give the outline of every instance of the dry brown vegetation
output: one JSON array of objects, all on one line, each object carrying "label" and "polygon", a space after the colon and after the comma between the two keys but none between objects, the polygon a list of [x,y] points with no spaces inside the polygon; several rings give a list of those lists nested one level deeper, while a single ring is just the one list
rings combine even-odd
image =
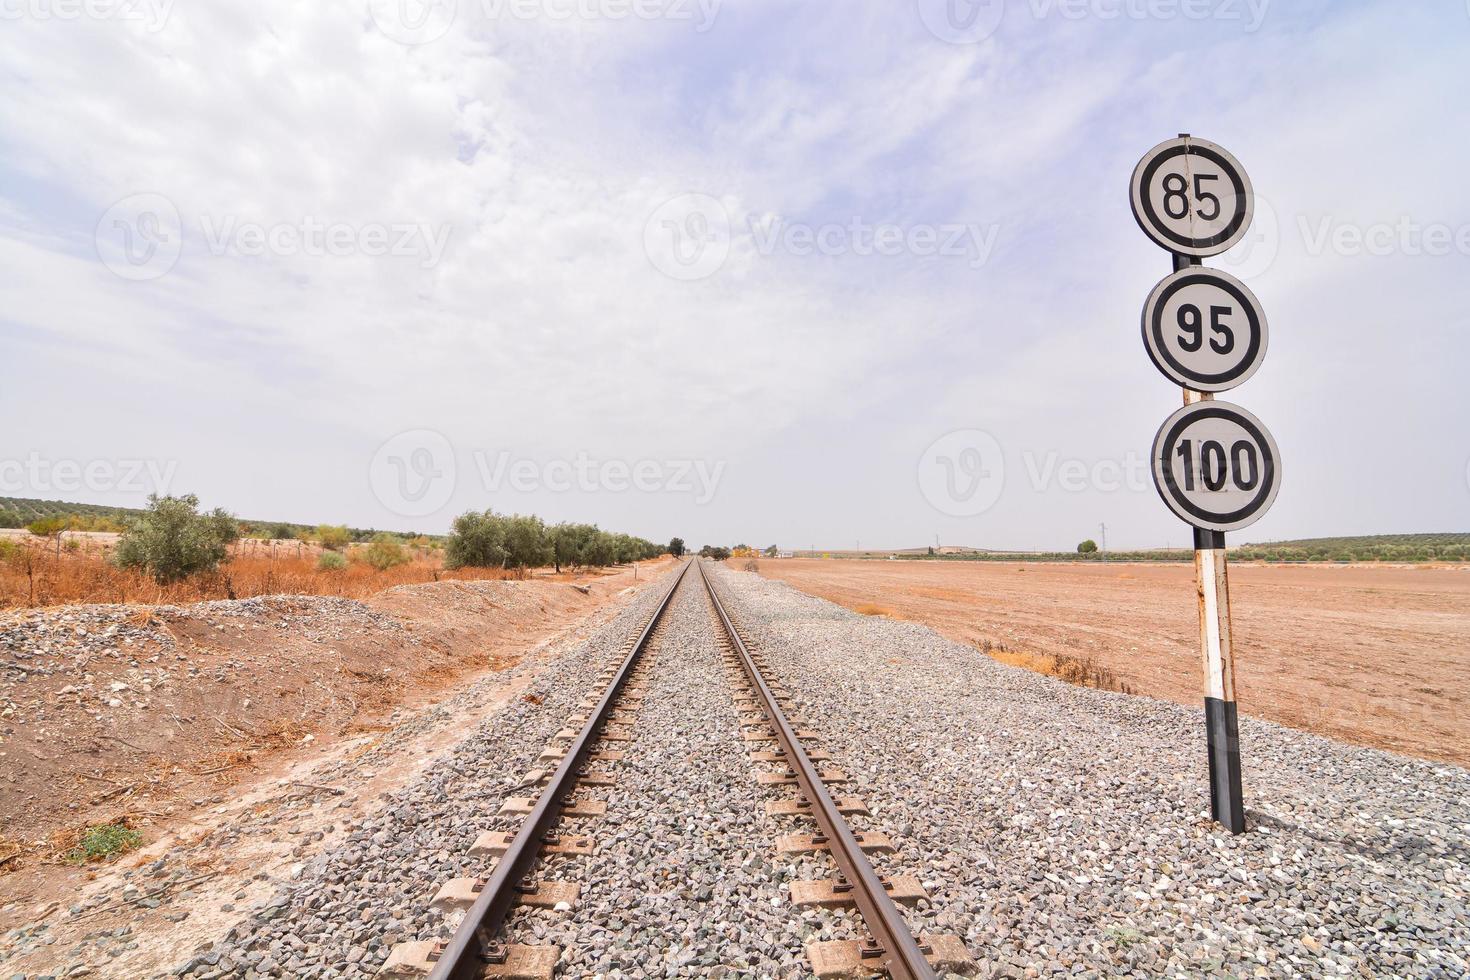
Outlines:
[{"label": "dry brown vegetation", "polygon": [[20,842],[0,833],[0,876],[6,875],[20,866],[19,859],[26,850]]},{"label": "dry brown vegetation", "polygon": [[[1001,662],[1057,678],[1076,685],[1129,694],[1136,693],[1122,678],[1093,658],[1063,654],[1023,652],[988,640],[980,640],[974,644],[984,653]],[[897,618],[891,609],[872,603],[859,603],[851,607],[861,615]]]},{"label": "dry brown vegetation", "polygon": [[1091,657],[1080,657],[1066,654],[1034,653],[1010,649],[1004,645],[985,641],[979,644],[981,650],[995,660],[1056,678],[1075,685],[1128,694],[1137,693],[1115,673]]},{"label": "dry brown vegetation", "polygon": [[245,598],[277,594],[326,595],[362,599],[393,586],[446,580],[500,580],[526,577],[513,570],[468,568],[446,571],[437,552],[419,551],[409,563],[379,571],[364,561],[350,560],[341,570],[322,570],[317,567],[318,550],[285,542],[275,549],[252,547],[263,543],[246,540],[232,549],[232,558],[215,573],[198,575],[163,586],[141,570],[116,568],[104,549],[61,550],[41,541],[12,543],[0,553],[0,608],[35,607],[75,603],[182,604],[204,600]]}]

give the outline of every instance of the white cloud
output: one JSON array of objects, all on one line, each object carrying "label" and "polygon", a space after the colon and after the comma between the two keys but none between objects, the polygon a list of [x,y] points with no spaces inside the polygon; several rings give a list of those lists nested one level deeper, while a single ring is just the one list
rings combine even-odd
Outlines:
[{"label": "white cloud", "polygon": [[[163,27],[80,20],[7,22],[0,49],[14,81],[0,109],[0,265],[9,325],[38,375],[85,378],[25,433],[8,433],[0,452],[62,446],[71,456],[113,452],[95,418],[135,417],[209,499],[255,515],[393,523],[368,494],[363,467],[384,438],[408,428],[435,428],[463,447],[566,454],[586,449],[631,457],[703,453],[731,464],[716,504],[694,512],[657,498],[487,499],[466,488],[432,524],[443,527],[455,507],[490,503],[635,522],[649,535],[755,525],[789,537],[828,520],[868,525],[897,545],[928,526],[910,478],[914,458],[947,427],[998,418],[1028,444],[1066,443],[1065,420],[1085,412],[1103,451],[1147,441],[1134,401],[1116,409],[1091,386],[1152,384],[1130,319],[1168,259],[1141,241],[1123,203],[1127,167],[1149,144],[1185,126],[1232,144],[1290,225],[1299,211],[1454,213],[1466,200],[1447,191],[1456,157],[1404,145],[1410,133],[1452,131],[1426,93],[1457,85],[1456,53],[1426,51],[1411,66],[1372,45],[1384,32],[1427,30],[1380,7],[1324,23],[1274,15],[1251,37],[1210,25],[1007,22],[990,42],[948,46],[927,37],[907,5],[846,5],[840,10],[771,2],[720,7],[708,32],[687,21],[497,19],[467,2],[444,38],[412,47],[383,36],[362,3],[263,3],[176,3]],[[998,223],[995,257],[981,269],[943,258],[761,254],[745,231],[752,215],[798,222]],[[143,191],[167,195],[184,221],[183,255],[156,280],[125,282],[97,261],[92,230],[114,202]],[[691,283],[662,276],[644,251],[644,227],[658,206],[688,191],[716,197],[728,211],[736,237],[719,272]],[[1288,247],[1259,287],[1273,315],[1346,317],[1350,339],[1368,330],[1334,291],[1391,267],[1302,257]],[[305,248],[211,255],[208,228],[300,229],[311,223],[348,227],[350,243],[329,256]],[[777,505],[753,488],[765,475],[804,472],[813,442],[823,467],[885,477],[847,482],[838,497],[790,484]],[[442,257],[364,255],[362,231],[380,225],[449,233]],[[1275,358],[1309,374],[1311,325],[1282,319]],[[1098,503],[1070,498],[1023,508],[1025,522],[1065,527]],[[1455,308],[1449,273],[1420,263],[1407,269],[1447,317]],[[1170,518],[1139,508],[1138,543],[1158,538]],[[1360,51],[1375,72],[1358,81],[1336,67]],[[1388,525],[1397,502],[1389,491],[1366,507]],[[1446,489],[1435,512],[1446,525],[1462,499]],[[1287,464],[1332,470],[1303,447]],[[205,423],[230,427],[227,439],[203,439]],[[1417,179],[1385,191],[1406,165]],[[1338,348],[1346,372],[1369,370]],[[1188,30],[1187,53],[1166,43]],[[1222,81],[1185,86],[1190,72]]]}]

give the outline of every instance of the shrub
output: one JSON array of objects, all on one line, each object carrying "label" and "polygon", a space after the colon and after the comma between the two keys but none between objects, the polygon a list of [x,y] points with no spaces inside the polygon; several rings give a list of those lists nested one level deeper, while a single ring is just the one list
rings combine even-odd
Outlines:
[{"label": "shrub", "polygon": [[109,859],[137,848],[142,842],[142,835],[122,822],[88,827],[81,835],[76,846],[67,856],[70,861],[78,864]]},{"label": "shrub", "polygon": [[337,571],[344,570],[348,563],[346,557],[339,552],[323,550],[319,555],[316,564],[317,569],[321,571]]},{"label": "shrub", "polygon": [[276,523],[268,526],[264,531],[268,539],[273,540],[292,540],[295,536],[296,532],[292,525],[284,523]]},{"label": "shrub", "polygon": [[27,525],[27,530],[33,535],[40,537],[54,537],[67,530],[69,523],[68,519],[61,517],[48,517],[34,521]]},{"label": "shrub", "polygon": [[19,513],[12,510],[0,510],[0,528],[13,529],[24,527],[24,521],[22,517]]},{"label": "shrub", "polygon": [[147,512],[132,522],[119,541],[114,560],[119,567],[145,569],[160,585],[175,582],[195,573],[214,571],[228,556],[228,545],[239,537],[239,528],[233,517],[219,508],[207,514],[198,514],[198,499],[195,495],[158,497],[150,494]]},{"label": "shrub", "polygon": [[[381,572],[396,566],[408,563],[410,559],[398,538],[390,534],[382,533],[375,535],[363,554],[363,559],[374,568]],[[331,552],[323,552],[323,558],[327,554],[336,554]]]},{"label": "shrub", "polygon": [[316,537],[323,548],[334,551],[340,551],[348,545],[351,539],[348,529],[344,526],[319,525],[316,532]]}]

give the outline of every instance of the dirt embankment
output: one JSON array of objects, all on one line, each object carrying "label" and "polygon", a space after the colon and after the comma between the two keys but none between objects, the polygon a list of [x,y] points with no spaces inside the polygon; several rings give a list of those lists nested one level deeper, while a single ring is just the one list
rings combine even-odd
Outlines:
[{"label": "dirt embankment", "polygon": [[0,613],[0,874],[61,857],[76,829],[123,818],[145,828],[207,804],[279,755],[319,751],[336,739],[379,729],[395,709],[424,702],[448,685],[472,675],[507,668],[539,640],[592,613],[623,590],[656,577],[666,561],[605,575],[588,575],[578,580],[454,581],[395,587],[363,602],[331,597],[281,596],[164,607],[110,605],[72,606]]},{"label": "dirt embankment", "polygon": [[[1470,766],[1470,571],[1464,567],[1242,565],[1232,565],[1231,580],[1238,699],[1244,713],[1359,744]],[[1201,673],[1193,565],[808,560],[760,560],[760,573],[863,613],[888,615],[929,625],[952,639],[973,644],[1000,643],[1017,652],[1092,661],[1134,692],[1194,705],[1200,702]]]}]

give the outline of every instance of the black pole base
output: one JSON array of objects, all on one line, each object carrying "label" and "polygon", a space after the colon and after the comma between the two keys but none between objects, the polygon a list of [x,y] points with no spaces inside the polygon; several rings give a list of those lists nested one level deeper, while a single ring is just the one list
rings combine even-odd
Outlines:
[{"label": "black pole base", "polygon": [[1240,767],[1238,725],[1236,704],[1217,698],[1205,698],[1211,808],[1212,818],[1235,835],[1246,831]]}]

